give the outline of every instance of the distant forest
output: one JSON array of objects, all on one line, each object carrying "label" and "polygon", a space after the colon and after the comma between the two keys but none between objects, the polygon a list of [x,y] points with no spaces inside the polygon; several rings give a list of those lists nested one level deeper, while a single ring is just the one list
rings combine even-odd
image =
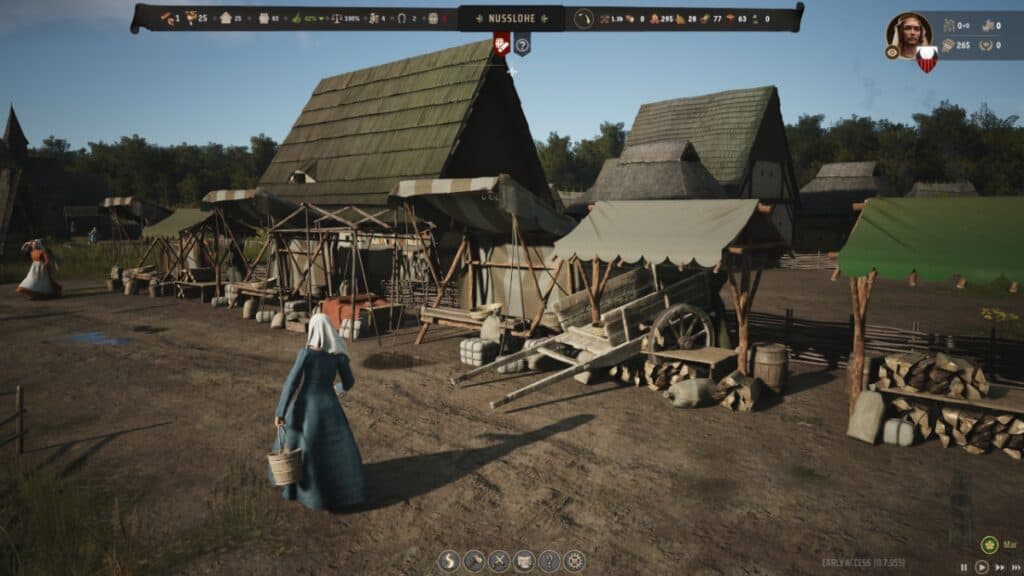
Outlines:
[{"label": "distant forest", "polygon": [[[970,180],[982,195],[1020,195],[1024,189],[1024,128],[1017,126],[1018,116],[1000,118],[984,104],[974,113],[945,101],[927,114],[914,114],[912,125],[856,116],[840,120],[830,127],[823,125],[824,115],[805,115],[786,127],[787,138],[799,186],[807,185],[824,163],[877,160],[883,177],[893,192],[905,194],[916,181],[941,181]],[[571,142],[569,138],[551,132],[546,142],[537,142],[537,148],[549,180],[564,190],[584,191],[595,181],[604,159],[620,155],[627,136],[622,123],[603,123],[596,138]]]},{"label": "distant forest", "polygon": [[[998,117],[985,104],[973,113],[945,101],[927,114],[914,114],[912,125],[855,116],[824,127],[824,115],[805,115],[786,127],[787,138],[800,187],[812,180],[822,164],[832,162],[877,160],[891,190],[905,194],[915,181],[937,181],[970,180],[983,195],[1019,195],[1024,189],[1024,128],[1017,126],[1018,116]],[[72,151],[66,141],[50,135],[33,154],[66,158],[72,170],[106,175],[112,194],[141,197],[169,207],[196,205],[206,192],[219,189],[253,188],[278,149],[278,143],[263,134],[251,138],[249,147],[214,144],[157,146],[136,135],[111,143],[89,143],[89,148]],[[622,123],[604,122],[594,138],[575,141],[554,132],[544,141],[535,142],[549,180],[562,190],[584,191],[593,184],[605,160],[620,155],[628,135]]]}]

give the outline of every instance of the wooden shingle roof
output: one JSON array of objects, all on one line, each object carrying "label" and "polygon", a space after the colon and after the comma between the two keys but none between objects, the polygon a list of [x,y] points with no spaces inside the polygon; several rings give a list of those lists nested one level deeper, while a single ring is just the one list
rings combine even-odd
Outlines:
[{"label": "wooden shingle roof", "polygon": [[777,100],[777,90],[773,85],[755,88],[734,90],[645,104],[641,106],[628,137],[627,146],[670,140],[687,140],[692,142],[703,163],[711,174],[723,185],[736,185],[744,176],[753,145],[773,97]]},{"label": "wooden shingle roof", "polygon": [[[386,203],[389,192],[399,181],[440,176],[466,122],[491,61],[491,43],[487,40],[323,79],[319,84],[260,181],[260,185],[279,195],[325,204],[381,205]],[[315,181],[302,185],[288,184],[292,175],[298,169]]]}]

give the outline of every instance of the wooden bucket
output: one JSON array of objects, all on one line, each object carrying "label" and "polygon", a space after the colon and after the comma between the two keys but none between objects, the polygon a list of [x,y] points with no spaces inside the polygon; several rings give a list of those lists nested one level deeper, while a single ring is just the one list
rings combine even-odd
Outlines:
[{"label": "wooden bucket", "polygon": [[285,426],[280,426],[277,431],[281,440],[279,451],[269,453],[267,457],[276,486],[286,486],[302,481],[302,468],[301,449],[289,450],[285,447],[286,435]]},{"label": "wooden bucket", "polygon": [[783,394],[788,378],[788,355],[786,347],[781,344],[770,344],[756,347],[753,376],[762,380],[766,386],[774,392],[779,394]]}]

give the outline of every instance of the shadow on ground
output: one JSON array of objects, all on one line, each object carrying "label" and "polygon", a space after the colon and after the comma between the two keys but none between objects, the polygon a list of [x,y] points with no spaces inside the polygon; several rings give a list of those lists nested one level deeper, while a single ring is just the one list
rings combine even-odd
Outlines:
[{"label": "shadow on ground", "polygon": [[504,457],[515,450],[546,439],[554,435],[572,430],[593,420],[594,415],[576,415],[533,431],[520,434],[483,434],[484,438],[497,442],[486,447],[461,450],[455,450],[407,457],[367,464],[365,468],[366,481],[369,488],[369,501],[357,510],[368,510],[384,508],[400,502],[406,502],[455,482],[494,461]]}]

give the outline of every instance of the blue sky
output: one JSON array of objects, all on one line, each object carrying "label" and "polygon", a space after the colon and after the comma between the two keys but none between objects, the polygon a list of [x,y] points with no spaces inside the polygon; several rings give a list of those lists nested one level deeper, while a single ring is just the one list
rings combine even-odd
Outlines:
[{"label": "blue sky", "polygon": [[[485,34],[372,32],[174,33],[128,32],[134,3],[117,0],[0,0],[0,105],[12,101],[33,147],[50,134],[65,138],[77,149],[91,141],[110,141],[136,133],[158,144],[215,142],[247,146],[249,137],[261,132],[282,141],[320,78],[489,37]],[[807,0],[801,33],[597,33],[534,34],[534,51],[527,58],[509,57],[519,73],[514,77],[534,139],[544,139],[552,130],[578,138],[593,136],[602,121],[624,122],[628,128],[641,103],[728,89],[774,84],[780,88],[784,121],[794,123],[801,114],[825,113],[827,123],[854,115],[910,122],[912,113],[929,110],[945,98],[972,111],[985,101],[999,115],[1024,115],[1024,62],[943,62],[927,77],[911,62],[890,62],[883,57],[883,28],[893,14],[905,10],[979,9],[972,0],[865,1]],[[647,1],[637,6],[711,6],[792,8],[792,0],[723,0],[719,3]],[[1020,9],[1020,2],[990,0],[980,5],[987,9]],[[440,6],[449,4],[410,1],[377,6]],[[318,5],[317,0],[282,1],[277,4]]]}]

